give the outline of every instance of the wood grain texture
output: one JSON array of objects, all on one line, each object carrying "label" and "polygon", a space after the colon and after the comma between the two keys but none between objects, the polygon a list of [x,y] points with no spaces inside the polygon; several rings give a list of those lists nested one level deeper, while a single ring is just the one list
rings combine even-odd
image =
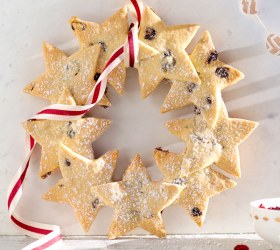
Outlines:
[{"label": "wood grain texture", "polygon": [[[192,250],[232,250],[237,245],[247,245],[249,249],[258,250],[267,250],[271,249],[269,245],[254,234],[212,234],[210,235],[192,235],[168,236],[167,239],[159,239],[151,236],[135,237],[134,236],[128,237],[122,237],[116,240],[108,240],[104,237],[92,236],[78,236],[64,237],[63,245],[57,248],[63,250],[75,250],[98,249],[117,249],[121,250],[132,249],[150,249],[155,250],[159,249],[162,250],[169,249]],[[7,250],[16,250],[20,249],[33,241],[32,239],[25,236],[0,236],[0,249]]]}]

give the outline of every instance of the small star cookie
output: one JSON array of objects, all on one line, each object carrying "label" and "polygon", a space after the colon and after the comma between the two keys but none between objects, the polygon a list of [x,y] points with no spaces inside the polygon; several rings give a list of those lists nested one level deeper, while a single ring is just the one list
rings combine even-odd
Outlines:
[{"label": "small star cookie", "polygon": [[168,79],[188,82],[192,82],[198,84],[200,81],[195,69],[190,60],[185,50],[195,34],[198,28],[198,25],[180,25],[168,27],[166,25],[149,7],[146,7],[143,12],[139,35],[140,40],[159,51],[160,53],[146,60],[140,61],[138,67],[140,88],[141,88],[142,97],[147,97],[160,83],[164,78]]},{"label": "small star cookie", "polygon": [[[96,71],[96,65],[100,50],[100,45],[93,46],[89,48],[80,50],[68,57],[64,52],[47,43],[43,43],[43,50],[46,67],[46,72],[39,77],[34,81],[30,83],[24,88],[24,92],[48,100],[52,103],[57,103],[64,89],[68,89],[70,90],[77,105],[85,105],[88,97],[94,86],[95,81],[94,78]],[[105,95],[98,105],[111,106],[110,102]]]},{"label": "small star cookie", "polygon": [[178,154],[166,151],[159,150],[155,150],[154,157],[158,166],[164,175],[164,181],[182,185],[185,187],[177,201],[177,203],[181,206],[190,214],[192,219],[196,222],[198,226],[202,226],[206,214],[209,201],[210,198],[230,188],[236,187],[236,183],[225,176],[215,171],[209,167],[203,169],[195,172],[187,176],[182,175],[181,168],[182,163],[183,159],[183,154]]},{"label": "small star cookie", "polygon": [[[82,118],[77,120],[71,121],[40,120],[30,120],[23,123],[23,126],[28,133],[42,146],[42,151],[39,175],[43,178],[47,177],[52,171],[59,167],[57,154],[60,142],[62,142],[71,149],[75,149],[77,153],[90,159],[94,159],[92,144],[92,142],[105,132],[111,123],[109,120],[94,118]],[[69,90],[65,89],[60,99],[64,104],[69,104],[74,105],[75,103],[71,95]]]},{"label": "small star cookie", "polygon": [[214,125],[217,120],[222,100],[221,95],[221,90],[236,83],[240,80],[244,78],[244,76],[241,72],[226,64],[218,60],[218,52],[216,51],[210,36],[209,32],[205,32],[205,33],[201,40],[198,42],[190,56],[192,62],[201,80],[201,84],[197,84],[193,82],[179,81],[172,81],[171,88],[161,108],[161,112],[165,112],[183,107],[192,103],[195,105],[195,112],[203,114],[203,116],[207,118],[209,124]]},{"label": "small star cookie", "polygon": [[187,143],[187,148],[183,158],[183,168],[191,173],[202,169],[210,165],[215,162],[216,165],[228,173],[238,177],[241,175],[240,168],[240,163],[238,147],[252,132],[257,127],[258,123],[252,121],[233,118],[229,118],[224,102],[222,103],[220,113],[216,125],[213,127],[209,125],[203,116],[199,115],[195,116],[194,119],[179,119],[168,122],[166,125],[170,132]]},{"label": "small star cookie", "polygon": [[58,156],[59,165],[63,178],[46,193],[43,197],[44,199],[49,201],[69,203],[73,208],[77,218],[80,222],[85,232],[89,230],[102,204],[99,201],[97,197],[92,196],[91,187],[102,184],[111,182],[112,175],[115,168],[118,155],[118,150],[108,152],[98,159],[92,160],[86,158],[76,153],[69,148],[62,144],[60,144]]},{"label": "small star cookie", "polygon": [[106,205],[115,208],[112,223],[108,235],[108,239],[114,239],[132,230],[138,226],[159,237],[165,237],[166,233],[164,223],[161,216],[161,211],[165,208],[172,204],[179,195],[182,189],[182,186],[160,182],[155,182],[150,179],[139,155],[137,155],[132,161],[125,173],[122,181],[96,186],[92,188],[93,195],[100,198]]}]

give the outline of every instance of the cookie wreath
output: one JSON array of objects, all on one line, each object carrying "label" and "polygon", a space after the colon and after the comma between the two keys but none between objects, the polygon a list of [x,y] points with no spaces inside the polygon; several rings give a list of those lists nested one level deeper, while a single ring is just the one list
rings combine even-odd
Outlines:
[{"label": "cookie wreath", "polygon": [[[171,131],[187,143],[187,151],[177,154],[158,148],[155,152],[155,160],[165,176],[163,181],[153,182],[148,176],[139,155],[135,157],[123,177],[122,181],[112,182],[111,177],[116,165],[118,151],[111,151],[95,161],[94,152],[90,152],[91,142],[107,128],[110,122],[95,118],[79,118],[75,122],[41,121],[29,121],[24,125],[27,131],[33,135],[44,151],[41,157],[40,176],[44,177],[57,168],[61,170],[63,178],[43,196],[46,200],[69,203],[74,209],[75,214],[86,232],[88,231],[101,206],[107,205],[116,208],[109,234],[110,239],[123,235],[136,227],[140,227],[160,237],[167,236],[161,214],[163,209],[175,202],[185,207],[197,224],[202,225],[207,209],[209,198],[237,184],[230,178],[212,169],[211,164],[215,163],[224,170],[233,175],[240,176],[238,146],[253,130],[257,124],[250,121],[229,118],[221,96],[221,90],[243,78],[242,73],[218,60],[218,53],[214,48],[209,33],[205,34],[189,57],[185,50],[198,29],[198,25],[180,25],[168,27],[149,7],[145,7],[142,13],[142,18],[139,28],[139,52],[135,61],[139,74],[139,80],[142,96],[147,97],[160,83],[163,79],[169,79],[172,83],[170,91],[160,111],[165,112],[193,103],[195,117],[187,120],[180,120],[167,124]],[[33,95],[50,100],[53,104],[59,102],[67,105],[86,104],[89,86],[97,86],[102,74],[101,69],[108,64],[112,52],[129,37],[130,31],[127,20],[128,16],[127,9],[123,8],[101,25],[73,17],[70,23],[81,45],[81,49],[69,57],[59,50],[45,43],[46,73],[27,86],[24,90]],[[121,62],[108,73],[108,82],[121,94],[123,90],[126,65]],[[111,105],[104,95],[99,104]],[[52,167],[46,167],[49,158],[52,158]]]}]

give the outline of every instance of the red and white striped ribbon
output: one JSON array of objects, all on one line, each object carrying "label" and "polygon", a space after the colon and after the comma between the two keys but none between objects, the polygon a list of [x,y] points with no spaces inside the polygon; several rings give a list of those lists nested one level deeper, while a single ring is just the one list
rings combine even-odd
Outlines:
[{"label": "red and white striped ribbon", "polygon": [[[57,104],[49,105],[30,119],[35,120],[44,119],[53,120],[74,120],[80,118],[99,102],[104,95],[107,84],[107,78],[110,73],[120,62],[125,61],[126,66],[134,67],[137,62],[139,46],[138,43],[138,33],[143,5],[141,0],[131,0],[135,13],[128,11],[129,19],[129,28],[128,37],[126,43],[114,51],[112,55],[106,64],[100,76],[88,98],[87,104],[84,106],[76,106]],[[58,246],[58,244],[62,242],[62,238],[59,226],[40,223],[31,221],[23,218],[17,214],[16,209],[18,203],[23,193],[23,186],[27,171],[29,167],[29,163],[34,149],[37,143],[31,135],[27,134],[26,145],[27,152],[25,158],[25,160],[13,177],[7,192],[7,199],[9,215],[14,224],[25,234],[39,239],[22,249],[29,250],[50,249]]]}]

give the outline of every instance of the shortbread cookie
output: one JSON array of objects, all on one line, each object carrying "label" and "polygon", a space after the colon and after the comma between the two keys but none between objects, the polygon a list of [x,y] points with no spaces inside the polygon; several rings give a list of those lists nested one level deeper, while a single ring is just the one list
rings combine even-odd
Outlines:
[{"label": "shortbread cookie", "polygon": [[183,107],[190,104],[194,104],[196,113],[199,113],[206,117],[208,121],[213,126],[217,120],[218,115],[222,100],[221,97],[221,90],[235,83],[244,78],[244,76],[241,72],[226,64],[218,60],[218,52],[216,51],[211,39],[209,32],[205,32],[205,34],[195,47],[190,57],[201,80],[201,84],[197,84],[193,82],[181,81],[173,81],[169,92],[161,108],[162,113],[175,109]]},{"label": "shortbread cookie", "polygon": [[[80,50],[69,57],[64,52],[47,43],[43,43],[43,49],[46,67],[46,72],[34,81],[28,84],[24,89],[25,92],[38,97],[49,100],[52,103],[57,103],[64,89],[68,88],[70,90],[77,105],[82,105],[86,104],[87,99],[95,83],[94,77],[96,73],[96,65],[100,50],[100,45],[93,46],[89,48]],[[108,100],[105,95],[98,105],[110,106],[109,100]]]},{"label": "shortbread cookie", "polygon": [[198,28],[198,25],[180,25],[168,27],[166,25],[149,7],[146,7],[143,12],[140,28],[139,39],[143,42],[154,48],[160,52],[159,54],[152,57],[147,60],[142,61],[140,60],[138,67],[139,77],[139,81],[141,89],[142,97],[147,97],[160,83],[164,78],[168,79],[195,83],[199,84],[200,80],[185,50],[195,34]]},{"label": "shortbread cookie", "polygon": [[[127,8],[123,7],[117,12],[107,20],[100,24],[97,23],[84,21],[76,17],[74,17],[70,20],[71,26],[75,34],[79,41],[81,47],[84,48],[90,47],[97,44],[101,44],[101,49],[100,54],[97,65],[97,69],[96,73],[99,74],[101,73],[106,63],[114,51],[119,47],[125,43],[128,33],[128,27]],[[126,75],[126,71],[124,62],[122,62],[108,75],[108,82],[115,88],[117,92],[121,94],[123,92],[123,88],[125,81]]]},{"label": "shortbread cookie", "polygon": [[[30,120],[23,123],[23,125],[27,132],[31,134],[34,139],[42,146],[42,152],[39,175],[43,178],[47,177],[52,171],[59,167],[58,160],[58,153],[59,143],[61,142],[75,151],[79,154],[90,159],[94,159],[92,144],[92,142],[105,132],[111,123],[109,120],[93,118],[84,118],[71,121],[38,120],[36,121]],[[65,104],[75,105],[73,98],[67,88],[59,99]]]},{"label": "shortbread cookie", "polygon": [[101,157],[99,159],[93,160],[88,159],[76,153],[69,148],[62,144],[60,144],[59,153],[58,155],[59,165],[63,178],[46,193],[43,197],[44,199],[49,201],[69,203],[73,207],[76,217],[80,222],[85,232],[87,232],[95,219],[100,208],[101,204],[98,198],[93,196],[91,192],[91,187],[102,184],[112,182],[111,178],[116,165],[116,163],[118,156],[118,151],[112,151],[105,154]]},{"label": "shortbread cookie", "polygon": [[182,172],[181,167],[183,159],[183,154],[178,154],[170,152],[158,150],[155,150],[154,155],[157,164],[160,169],[164,175],[164,179],[165,181],[181,185],[182,185],[186,188],[181,192],[179,199],[178,197],[177,203],[181,206],[190,214],[192,219],[196,222],[198,226],[202,226],[207,210],[209,198],[222,192],[227,189],[232,188],[237,184],[225,176],[215,171],[209,167],[203,169],[195,172],[191,174],[186,178],[186,176],[182,176]]},{"label": "shortbread cookie", "polygon": [[140,227],[149,232],[159,237],[165,237],[166,233],[164,223],[161,216],[161,211],[175,201],[178,197],[182,189],[182,186],[160,182],[155,182],[150,179],[139,155],[137,155],[133,160],[123,176],[123,180],[118,182],[101,185],[92,188],[93,196],[97,197],[101,200],[108,206],[115,208],[113,217],[113,221],[110,228],[108,236],[109,239],[114,239],[132,230],[137,227]]},{"label": "shortbread cookie", "polygon": [[[128,26],[127,7],[123,7],[116,13],[107,20],[100,24],[92,22],[84,21],[78,18],[79,17],[74,17],[70,20],[71,26],[75,34],[79,41],[81,47],[86,48],[97,44],[101,44],[101,50],[97,65],[97,70],[96,77],[98,80],[98,77],[102,71],[106,63],[109,59],[114,51],[118,48],[125,43],[128,35]],[[121,62],[108,76],[108,81],[115,89],[119,94],[123,93],[124,86],[126,75],[125,63]],[[153,55],[158,54],[158,51],[139,41],[139,56],[137,60],[142,60]]]},{"label": "shortbread cookie", "polygon": [[238,147],[252,132],[259,123],[247,120],[233,118],[229,118],[224,102],[222,103],[220,113],[217,122],[215,126],[210,126],[202,115],[195,116],[194,119],[178,119],[167,123],[166,125],[170,132],[186,142],[187,148],[183,158],[183,168],[191,173],[202,169],[210,165],[215,162],[216,165],[225,171],[237,177],[240,177],[240,163]]}]

